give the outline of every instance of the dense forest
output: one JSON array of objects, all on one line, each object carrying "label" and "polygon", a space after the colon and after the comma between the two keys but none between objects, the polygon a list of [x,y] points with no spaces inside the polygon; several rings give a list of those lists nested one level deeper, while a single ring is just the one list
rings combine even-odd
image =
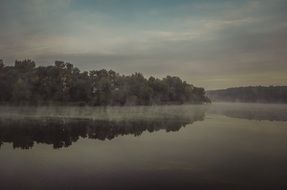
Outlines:
[{"label": "dense forest", "polygon": [[31,104],[35,105],[50,104],[66,104],[89,105],[95,106],[100,105],[142,105],[165,104],[200,103],[211,102],[205,95],[205,89],[192,86],[178,77],[174,77],[168,76],[162,79],[151,77],[147,79],[140,73],[135,73],[131,75],[125,76],[110,70],[103,70],[81,71],[70,63],[66,63],[62,61],[56,61],[53,66],[36,66],[35,62],[30,60],[15,61],[15,66],[6,66],[0,59],[0,102],[3,104]]},{"label": "dense forest", "polygon": [[220,90],[207,91],[207,96],[213,101],[218,101],[237,102],[249,102],[270,103],[287,103],[287,86],[271,86],[267,87],[259,86],[250,87],[245,87],[231,88]]}]

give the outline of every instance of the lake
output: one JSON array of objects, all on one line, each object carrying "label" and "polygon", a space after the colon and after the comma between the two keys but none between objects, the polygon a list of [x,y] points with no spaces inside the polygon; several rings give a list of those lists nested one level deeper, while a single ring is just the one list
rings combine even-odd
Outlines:
[{"label": "lake", "polygon": [[15,107],[4,106],[0,107],[0,188],[4,190],[15,189],[137,189],[287,189],[287,105],[270,104],[216,103],[211,105],[156,106],[120,107]]}]

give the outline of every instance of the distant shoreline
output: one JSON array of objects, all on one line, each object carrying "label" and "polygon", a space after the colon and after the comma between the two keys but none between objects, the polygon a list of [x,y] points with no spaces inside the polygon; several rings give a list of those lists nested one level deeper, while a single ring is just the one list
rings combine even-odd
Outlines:
[{"label": "distant shoreline", "polygon": [[231,88],[216,90],[211,90],[207,91],[207,96],[214,102],[223,102],[254,103],[279,103],[277,104],[287,103],[287,86],[250,86],[246,87],[241,87]]}]

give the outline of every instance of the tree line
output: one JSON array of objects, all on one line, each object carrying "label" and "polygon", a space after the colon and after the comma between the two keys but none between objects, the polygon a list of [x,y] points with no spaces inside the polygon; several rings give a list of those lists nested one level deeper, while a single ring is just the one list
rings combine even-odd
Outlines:
[{"label": "tree line", "polygon": [[248,87],[243,87],[231,88],[219,90],[208,91],[207,94],[209,98],[213,101],[219,101],[238,102],[250,102],[271,103],[287,103],[287,86],[271,86],[267,87],[261,86],[250,86]]},{"label": "tree line", "polygon": [[11,104],[73,104],[97,106],[101,105],[141,105],[166,104],[201,103],[211,102],[205,95],[205,89],[196,87],[182,80],[178,77],[170,76],[160,79],[153,77],[146,78],[140,73],[135,73],[131,75],[122,75],[111,70],[104,70],[81,71],[70,63],[66,63],[62,61],[55,61],[55,65],[45,66],[36,66],[35,62],[31,60],[16,60],[14,66],[6,66],[0,59],[0,102]]}]

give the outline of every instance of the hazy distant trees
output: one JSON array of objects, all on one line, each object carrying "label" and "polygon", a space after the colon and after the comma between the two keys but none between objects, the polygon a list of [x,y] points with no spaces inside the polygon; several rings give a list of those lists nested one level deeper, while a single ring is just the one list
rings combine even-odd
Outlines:
[{"label": "hazy distant trees", "polygon": [[253,87],[245,87],[231,88],[220,90],[218,90],[208,91],[208,96],[211,100],[216,101],[240,102],[251,102],[272,103],[287,103],[287,86],[271,86],[267,87],[259,86],[255,86]]},{"label": "hazy distant trees", "polygon": [[36,67],[35,62],[30,60],[16,61],[14,66],[5,66],[0,59],[0,102],[4,103],[23,104],[73,103],[77,103],[85,105],[140,105],[163,104],[203,103],[210,101],[205,95],[205,90],[202,88],[198,88],[181,80],[180,78],[168,76],[162,79],[151,77],[147,79],[140,73],[135,73],[129,76],[121,75],[113,71],[101,70],[96,71],[82,72],[71,64],[60,61],[55,61],[55,66]]}]

